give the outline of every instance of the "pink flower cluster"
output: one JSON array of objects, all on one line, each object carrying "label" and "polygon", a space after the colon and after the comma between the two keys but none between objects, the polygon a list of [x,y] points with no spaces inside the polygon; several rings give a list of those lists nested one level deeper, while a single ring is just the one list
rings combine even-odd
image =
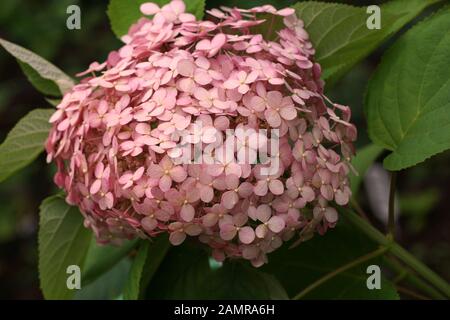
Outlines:
[{"label": "pink flower cluster", "polygon": [[[293,9],[277,10],[270,5],[246,10],[237,8],[207,11],[212,21],[197,21],[193,15],[185,12],[185,4],[180,0],[174,0],[161,8],[152,3],[142,4],[141,11],[152,18],[141,18],[122,39],[125,44],[120,50],[111,52],[104,63],[95,62],[79,76],[88,75],[64,97],[50,121],[53,125],[46,144],[49,162],[54,161],[58,168],[55,179],[56,184],[67,192],[67,202],[79,206],[85,218],[85,224],[94,231],[99,242],[103,243],[136,237],[149,238],[167,231],[172,244],[180,245],[188,235],[212,247],[212,256],[219,261],[229,257],[242,257],[258,267],[267,261],[266,255],[297,234],[304,241],[317,232],[322,233],[337,223],[338,215],[333,205],[346,205],[351,194],[347,177],[357,128],[349,122],[351,112],[349,107],[331,103],[323,94],[320,66],[313,60],[314,50],[301,21],[297,18]],[[228,158],[216,164],[185,164],[177,161],[182,155],[179,132],[192,133],[198,121],[203,125],[200,137],[191,137],[190,143],[203,147],[215,141],[215,136],[207,131],[224,132],[228,129],[279,129],[279,150],[273,151],[280,159],[277,170],[267,175],[262,173],[267,164],[238,163]],[[249,141],[237,141],[237,149]],[[281,30],[269,30],[279,25]]]}]

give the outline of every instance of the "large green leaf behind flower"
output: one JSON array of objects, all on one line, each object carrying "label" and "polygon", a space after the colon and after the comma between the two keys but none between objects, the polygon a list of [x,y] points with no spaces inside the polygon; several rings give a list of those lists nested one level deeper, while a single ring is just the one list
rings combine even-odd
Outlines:
[{"label": "large green leaf behind flower", "polygon": [[9,53],[16,58],[25,74],[31,83],[40,91],[45,94],[56,96],[63,94],[69,90],[74,84],[72,79],[57,67],[40,56],[33,52],[16,44],[0,38],[0,45]]},{"label": "large green leaf behind flower", "polygon": [[[107,13],[109,17],[112,30],[119,38],[127,33],[131,25],[139,20],[143,16],[140,10],[140,5],[147,2],[152,2],[160,6],[161,6],[170,2],[169,0],[151,0],[153,1],[145,0],[110,0]],[[185,1],[186,5],[186,11],[195,15],[197,19],[201,19],[203,16],[205,1],[203,0],[191,0]]]},{"label": "large green leaf behind flower", "polygon": [[[288,243],[269,255],[269,263],[261,269],[266,272],[275,276],[285,288],[291,298],[298,294],[303,290],[323,277],[341,267],[377,249],[377,245],[369,240],[363,233],[347,222],[342,214],[336,228],[328,231],[324,236],[317,235],[294,248],[290,249]],[[367,280],[370,275],[366,272],[369,265],[377,265],[382,268],[380,259],[375,258],[360,264],[333,277],[305,295],[302,299],[398,299],[398,295],[392,284],[381,273],[381,289],[368,289]]]},{"label": "large green leaf behind flower", "polygon": [[450,16],[450,6],[415,26],[402,36],[384,56],[381,64],[370,82],[366,99],[366,110],[368,121],[369,135],[374,142],[392,152],[384,161],[384,166],[390,170],[400,170],[417,164],[438,153],[450,149]]},{"label": "large green leaf behind flower", "polygon": [[48,198],[41,204],[40,211],[39,234],[38,238],[39,242],[39,275],[41,288],[46,299],[71,299],[77,290],[68,289],[67,284],[67,280],[70,275],[67,272],[67,268],[72,265],[79,266],[81,273],[84,271],[85,258],[87,254],[92,235],[90,231],[83,226],[83,217],[76,207],[69,206],[61,196],[53,196]]},{"label": "large green leaf behind flower", "polygon": [[316,59],[321,64],[323,71],[323,78],[328,82],[334,82],[344,74],[354,65],[373,51],[384,41],[399,30],[430,5],[440,0],[392,0],[380,7],[381,29],[369,29],[366,24],[370,15],[367,11],[367,6],[357,7],[343,4],[311,1],[300,2],[294,6],[298,16],[305,22],[305,27],[316,50]]},{"label": "large green leaf behind flower", "polygon": [[31,162],[41,153],[44,148],[44,144],[51,126],[48,121],[54,110],[50,109],[35,109],[22,118],[9,133],[5,140],[0,146],[0,182],[4,180],[18,170],[29,164]]}]

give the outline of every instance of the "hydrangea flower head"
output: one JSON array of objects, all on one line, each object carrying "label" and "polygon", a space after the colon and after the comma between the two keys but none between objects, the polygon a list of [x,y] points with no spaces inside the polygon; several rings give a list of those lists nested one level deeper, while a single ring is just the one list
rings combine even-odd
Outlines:
[{"label": "hydrangea flower head", "polygon": [[[136,22],[122,39],[125,44],[119,50],[111,52],[104,63],[91,63],[89,69],[78,75],[85,77],[62,100],[50,121],[53,125],[46,144],[49,162],[54,161],[58,168],[54,182],[67,192],[67,201],[79,207],[85,218],[85,225],[93,230],[100,243],[118,242],[136,237],[150,238],[167,232],[172,245],[180,245],[188,237],[194,237],[211,248],[213,257],[220,261],[228,257],[243,257],[257,267],[267,262],[267,254],[295,236],[305,241],[316,232],[322,234],[337,223],[338,215],[334,207],[348,204],[351,192],[348,184],[349,162],[353,152],[352,142],[356,139],[356,127],[350,123],[351,108],[330,102],[323,94],[320,66],[314,61],[314,49],[303,26],[292,9],[277,10],[270,5],[248,9],[228,8],[208,10],[209,21],[199,21],[191,14],[185,12],[185,4],[180,0],[174,0],[161,8],[153,3],[142,4],[141,11],[146,17]],[[269,32],[275,21],[283,24],[282,30]],[[264,29],[264,34],[273,34],[270,39],[261,34]]]}]

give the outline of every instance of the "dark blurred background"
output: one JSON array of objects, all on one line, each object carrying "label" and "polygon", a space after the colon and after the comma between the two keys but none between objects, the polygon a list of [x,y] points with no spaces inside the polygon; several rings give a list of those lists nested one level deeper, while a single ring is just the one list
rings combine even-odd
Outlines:
[{"label": "dark blurred background", "polygon": [[[91,61],[105,59],[109,51],[118,47],[120,43],[111,32],[106,12],[108,0],[89,1],[85,0],[21,0],[0,0],[0,37],[4,38],[32,50],[52,62],[70,75],[85,70]],[[40,202],[55,190],[51,177],[52,168],[45,164],[45,158],[42,154],[39,159],[22,171],[0,184],[0,299],[42,299],[39,288],[37,266],[37,243],[38,209]],[[450,279],[450,191],[450,152],[444,152],[413,168],[400,173],[398,184],[398,201],[401,213],[399,221],[399,242],[446,279]],[[9,131],[20,118],[33,109],[51,107],[26,79],[15,60],[0,48],[0,142],[4,139]],[[341,104],[351,105],[353,112],[353,119],[359,130],[357,146],[361,147],[368,143],[365,120],[362,111],[364,94],[368,80],[385,48],[396,39],[392,39],[376,52],[353,68],[343,79],[326,93]],[[375,178],[371,177],[359,196],[363,208],[368,212],[377,212],[379,199],[374,200],[372,184],[380,185],[383,190],[387,187],[383,172],[375,170]],[[221,5],[247,7],[269,3],[281,8],[296,2],[288,0],[212,0],[207,2],[207,7],[217,7]],[[66,25],[66,8],[73,3],[81,7],[81,30],[67,30]],[[384,1],[364,1],[358,0],[332,1],[358,5],[379,4]],[[383,226],[381,213],[371,217],[378,226]]]}]

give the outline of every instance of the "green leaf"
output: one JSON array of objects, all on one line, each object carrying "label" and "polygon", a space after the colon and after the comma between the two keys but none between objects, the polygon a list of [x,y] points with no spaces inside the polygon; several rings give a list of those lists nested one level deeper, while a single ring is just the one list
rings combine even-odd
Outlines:
[{"label": "green leaf", "polygon": [[82,285],[82,288],[76,292],[74,299],[79,300],[109,300],[120,299],[126,282],[128,274],[131,268],[131,262],[129,258],[126,257],[121,260],[105,273],[87,285]]},{"label": "green leaf", "polygon": [[194,14],[197,20],[199,20],[203,19],[204,15],[205,7],[205,0],[188,0],[190,1],[185,1],[186,7],[186,12]]},{"label": "green leaf", "polygon": [[60,96],[61,92],[55,82],[46,79],[40,76],[39,73],[27,64],[17,60],[22,70],[27,77],[31,84],[39,91],[46,95],[55,96]]},{"label": "green leaf", "polygon": [[405,33],[385,55],[379,67],[370,81],[366,98],[366,110],[369,134],[373,142],[393,152],[384,161],[385,168],[389,170],[401,170],[417,164],[438,153],[450,149],[450,74],[449,70],[450,60],[450,6],[431,17],[427,19]]},{"label": "green leaf", "polygon": [[[324,236],[316,235],[311,239],[302,243],[297,247],[290,249],[285,245],[269,255],[269,263],[262,267],[263,271],[273,275],[279,280],[291,298],[310,285],[324,276],[342,266],[376,249],[377,245],[369,239],[362,233],[345,220],[345,216],[342,216],[335,229],[329,230]],[[392,284],[382,276],[381,289],[368,290],[366,283],[368,276],[366,270],[369,265],[375,264],[380,265],[382,259],[372,259],[354,268],[340,273],[306,295],[304,299],[398,299],[398,295]]]},{"label": "green leaf", "polygon": [[73,265],[79,266],[82,272],[92,235],[90,231],[83,226],[83,217],[76,207],[69,206],[61,196],[53,196],[44,200],[40,207],[40,217],[38,241],[39,243],[39,269],[40,285],[45,299],[71,299],[76,291],[67,289],[67,279],[69,275],[66,272],[68,266]]},{"label": "green leaf", "polygon": [[51,126],[48,121],[54,110],[48,109],[35,109],[22,118],[10,132],[3,143],[0,146],[0,182],[4,180],[16,171],[27,165],[31,162],[41,153],[44,148],[44,144],[49,132]]},{"label": "green leaf", "polygon": [[287,295],[282,287],[275,278],[262,272],[256,268],[250,267],[239,262],[231,262],[227,261],[219,268],[211,269],[207,253],[202,248],[186,243],[181,246],[172,248],[155,275],[147,288],[147,298],[154,299],[286,299]]},{"label": "green leaf", "polygon": [[197,295],[197,289],[200,285],[203,278],[209,274],[211,270],[209,265],[207,253],[197,247],[195,247],[189,243],[185,243],[179,246],[171,248],[156,274],[150,282],[146,291],[146,298],[153,299],[184,299],[195,298]]},{"label": "green leaf", "polygon": [[252,34],[261,34],[265,40],[276,41],[278,37],[278,30],[283,29],[281,28],[285,27],[283,20],[284,20],[282,16],[277,16],[272,14],[264,13],[260,13],[256,14],[256,20],[266,20],[261,24],[249,28]]},{"label": "green leaf", "polygon": [[[127,33],[131,25],[135,23],[143,16],[140,10],[140,5],[150,1],[146,0],[110,0],[107,12],[113,32],[120,38]],[[204,12],[205,0],[191,0],[185,1],[186,5],[186,11],[195,15],[198,20],[202,19]],[[170,0],[152,0],[152,2],[160,6],[164,5],[170,2]]]},{"label": "green leaf", "polygon": [[381,6],[381,29],[375,29],[371,30],[367,28],[366,22],[370,15],[366,11],[368,7],[356,7],[343,4],[308,1],[294,5],[298,16],[305,22],[305,27],[316,50],[316,58],[322,67],[324,80],[333,83],[354,65],[373,51],[384,41],[399,30],[430,5],[440,0],[393,0]]},{"label": "green leaf", "polygon": [[124,289],[124,299],[129,300],[133,300],[140,299],[147,285],[158,269],[166,254],[170,247],[170,244],[166,236],[161,236],[152,242],[146,240],[142,241],[138,252],[135,258],[134,258],[127,282]]},{"label": "green leaf", "polygon": [[[46,60],[29,50],[8,41],[0,38],[0,45],[20,62],[21,66],[31,83],[36,86],[36,88],[46,94],[57,95],[61,95],[46,81],[51,81],[55,83],[61,93],[63,94],[69,90],[74,84],[73,80],[58,68]],[[22,67],[24,63],[27,67]]]},{"label": "green leaf", "polygon": [[248,265],[244,265],[242,262],[226,261],[222,267],[211,272],[202,283],[202,285],[199,290],[200,298],[207,299],[266,299],[285,300],[289,299],[287,293],[278,281],[273,276],[260,271]]},{"label": "green leaf", "polygon": [[111,269],[129,253],[137,244],[137,240],[126,241],[119,246],[109,245],[98,245],[95,238],[93,238],[89,249],[87,257],[82,279],[83,287],[95,280],[100,276]]},{"label": "green leaf", "polygon": [[356,152],[356,156],[352,160],[352,164],[358,174],[359,175],[355,175],[352,171],[350,174],[350,184],[352,192],[352,196],[355,197],[359,189],[359,187],[364,177],[366,172],[383,150],[383,148],[373,144],[369,144]]}]

